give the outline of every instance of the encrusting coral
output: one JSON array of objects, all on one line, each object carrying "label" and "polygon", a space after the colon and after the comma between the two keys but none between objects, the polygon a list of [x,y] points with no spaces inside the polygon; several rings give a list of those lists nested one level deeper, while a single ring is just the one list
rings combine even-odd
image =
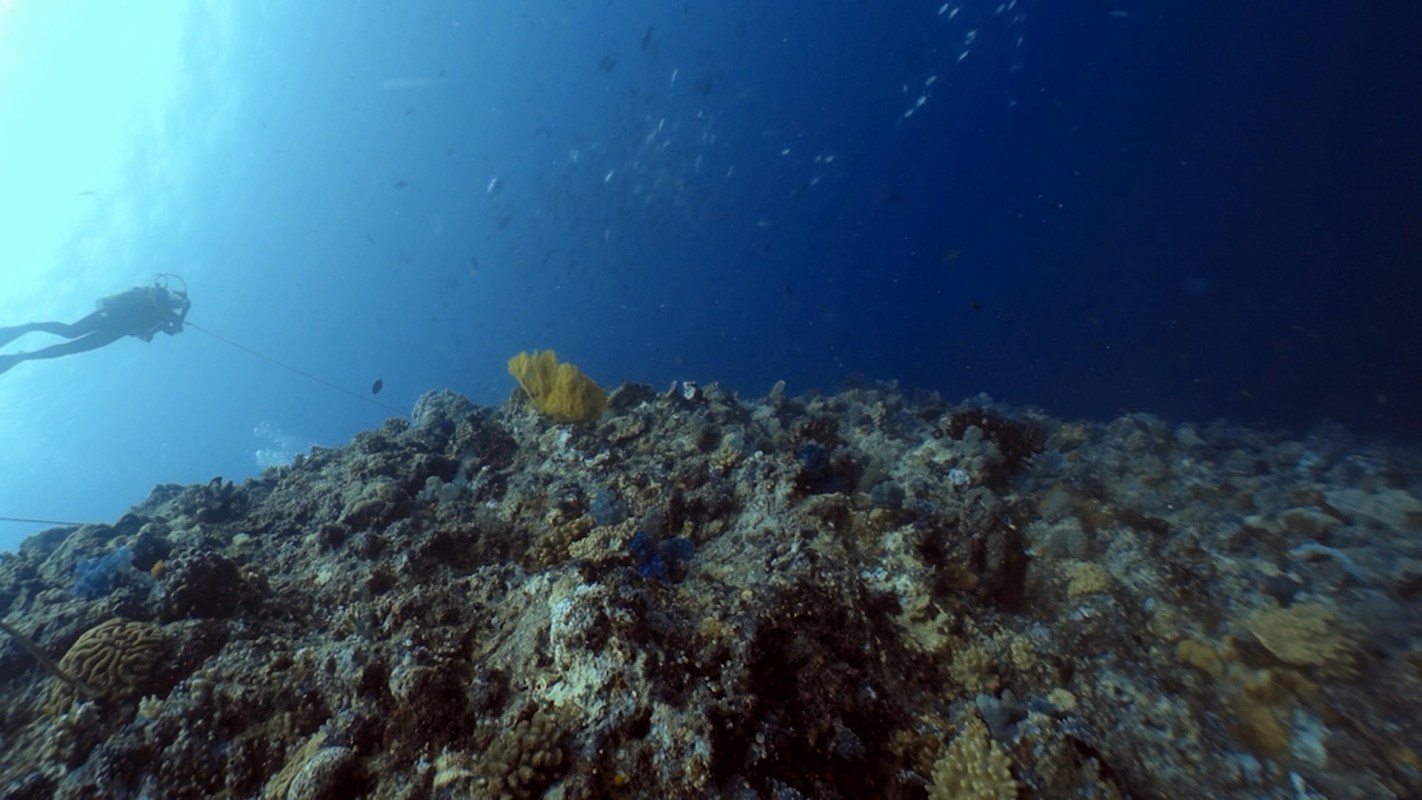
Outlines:
[{"label": "encrusting coral", "polygon": [[559,423],[591,422],[601,416],[607,406],[607,393],[571,363],[558,363],[553,349],[530,353],[521,352],[508,361],[508,371],[519,383],[539,412]]},{"label": "encrusting coral", "polygon": [[1325,668],[1336,674],[1346,675],[1351,673],[1352,654],[1355,644],[1348,631],[1340,622],[1336,611],[1318,603],[1308,602],[1295,604],[1287,608],[1265,606],[1251,614],[1244,622],[1245,626],[1266,649],[1282,662],[1295,666]]}]

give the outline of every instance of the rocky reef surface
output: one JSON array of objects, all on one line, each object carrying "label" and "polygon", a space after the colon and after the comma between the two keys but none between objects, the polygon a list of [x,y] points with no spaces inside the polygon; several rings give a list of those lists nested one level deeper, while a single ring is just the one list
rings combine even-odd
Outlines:
[{"label": "rocky reef surface", "polygon": [[1129,415],[1103,425],[1071,422],[977,398],[956,404],[879,385],[828,396],[741,398],[717,387],[680,384],[665,392],[624,384],[595,423],[557,426],[516,398],[503,408],[477,407],[449,391],[424,395],[412,415],[244,482],[162,487],[114,524],[48,530],[0,558],[0,797],[11,798],[833,798],[1422,797],[1422,463],[1417,454],[1322,428],[1305,438]]}]

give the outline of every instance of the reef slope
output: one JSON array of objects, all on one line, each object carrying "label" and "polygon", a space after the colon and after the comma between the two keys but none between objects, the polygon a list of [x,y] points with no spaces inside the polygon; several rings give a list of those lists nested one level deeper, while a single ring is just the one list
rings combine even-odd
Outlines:
[{"label": "reef slope", "polygon": [[0,794],[7,798],[844,797],[1381,797],[1422,795],[1422,617],[1422,506],[1417,453],[1363,443],[1328,427],[1305,438],[1131,415],[1103,425],[1064,421],[979,398],[956,404],[879,385],[827,396],[740,398],[715,386],[678,385],[666,392],[625,384],[595,424],[555,425],[516,399],[501,408],[477,407],[450,391],[423,396],[412,415],[239,484],[164,485],[115,524],[49,530],[0,559],[2,619],[56,663],[48,668],[12,636],[0,633]]}]

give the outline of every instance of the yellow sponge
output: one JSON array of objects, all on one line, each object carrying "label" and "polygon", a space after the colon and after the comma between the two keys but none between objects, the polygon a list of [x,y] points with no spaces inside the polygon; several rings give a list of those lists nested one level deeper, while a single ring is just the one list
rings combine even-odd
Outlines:
[{"label": "yellow sponge", "polygon": [[540,412],[559,423],[574,423],[595,420],[607,407],[607,393],[570,363],[558,363],[553,349],[530,354],[522,352],[508,360],[508,369]]}]

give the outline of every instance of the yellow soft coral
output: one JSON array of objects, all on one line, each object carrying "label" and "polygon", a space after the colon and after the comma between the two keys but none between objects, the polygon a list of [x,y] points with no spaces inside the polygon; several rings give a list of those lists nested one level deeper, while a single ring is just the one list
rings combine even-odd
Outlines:
[{"label": "yellow soft coral", "polygon": [[1015,800],[1019,788],[1011,772],[1011,761],[1003,748],[992,739],[985,725],[975,716],[970,719],[955,739],[949,744],[933,769],[929,797],[933,800]]},{"label": "yellow soft coral", "polygon": [[540,412],[559,423],[574,423],[594,420],[602,414],[607,404],[607,393],[570,363],[558,363],[553,349],[530,354],[521,352],[508,361],[508,369]]}]

